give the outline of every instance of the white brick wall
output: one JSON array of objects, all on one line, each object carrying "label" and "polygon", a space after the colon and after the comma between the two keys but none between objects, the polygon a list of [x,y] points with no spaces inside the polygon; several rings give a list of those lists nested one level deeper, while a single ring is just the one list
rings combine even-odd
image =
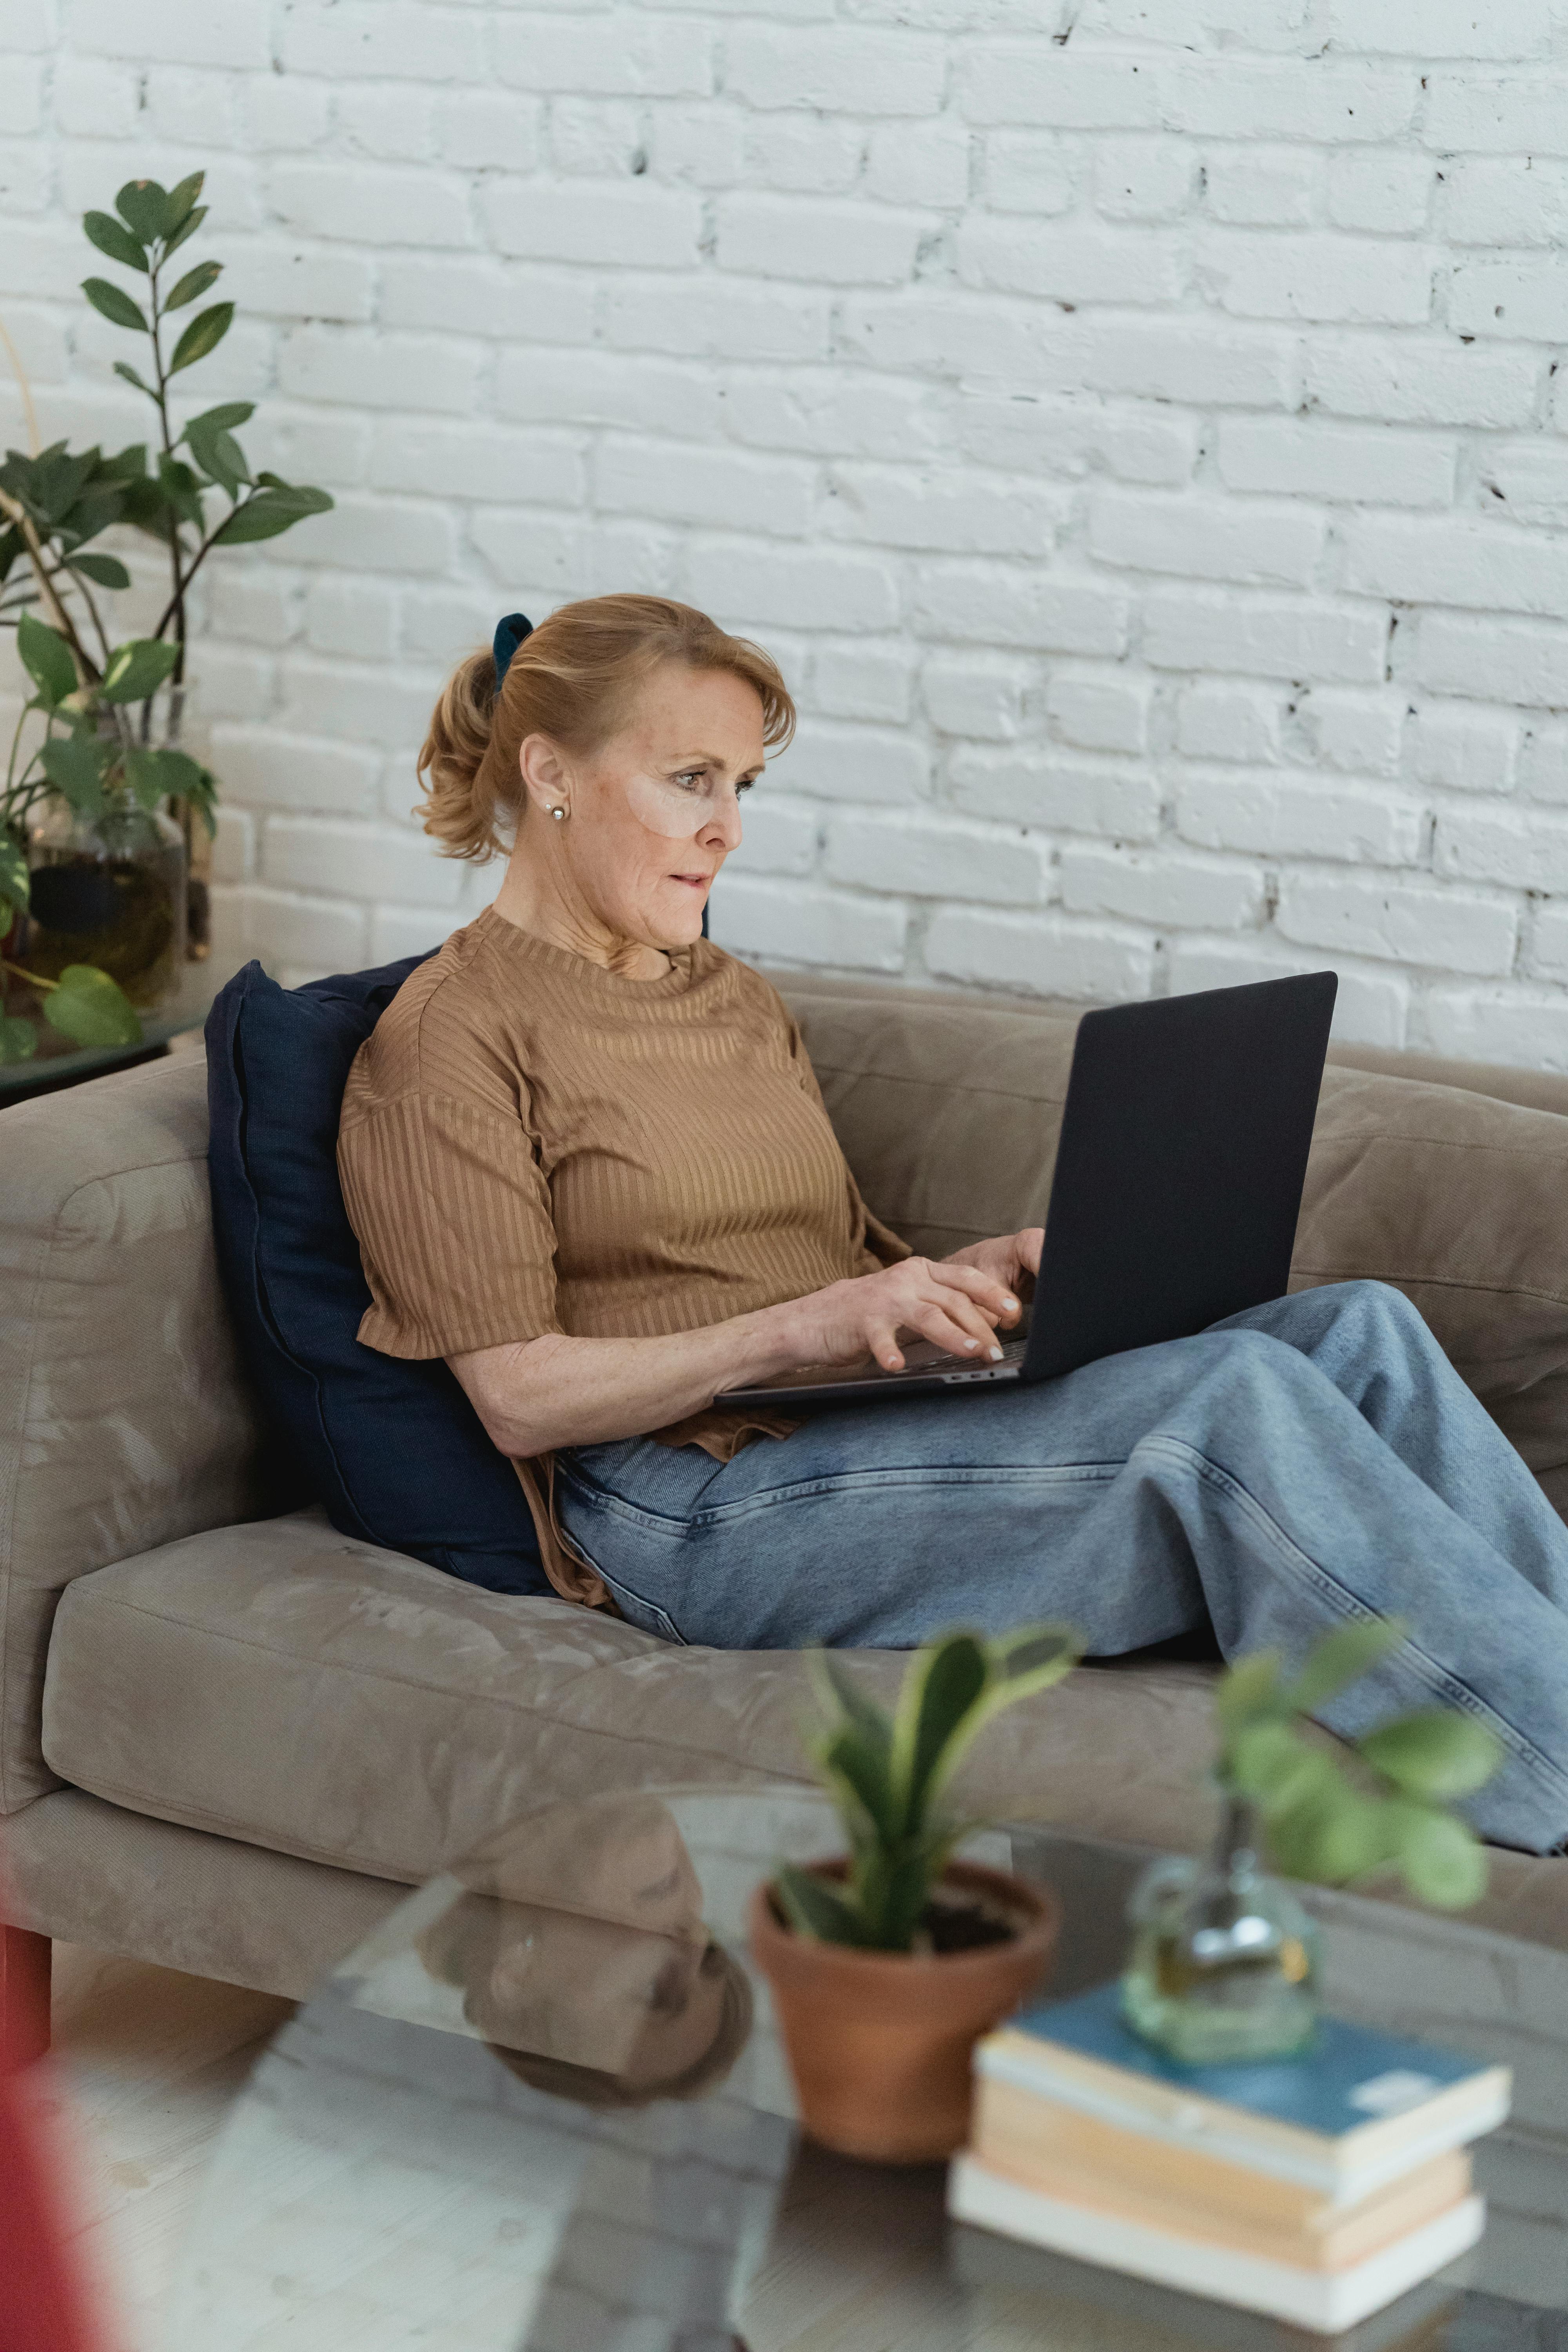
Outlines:
[{"label": "white brick wall", "polygon": [[[802,698],[802,738],[761,788],[714,908],[718,935],[756,956],[989,986],[1119,996],[1336,962],[1345,1034],[1568,1068],[1568,5],[1554,0],[0,0],[0,309],[32,374],[46,432],[131,439],[142,418],[108,365],[125,347],[73,292],[93,262],[73,217],[141,168],[172,179],[204,163],[242,324],[197,384],[262,400],[259,455],[337,493],[332,518],[210,566],[198,665],[203,717],[228,793],[218,857],[222,959],[256,951],[290,978],[434,941],[500,878],[440,864],[410,818],[413,747],[442,670],[505,610],[626,584],[687,595],[773,646]],[[20,440],[19,403],[0,388],[0,421]]]}]

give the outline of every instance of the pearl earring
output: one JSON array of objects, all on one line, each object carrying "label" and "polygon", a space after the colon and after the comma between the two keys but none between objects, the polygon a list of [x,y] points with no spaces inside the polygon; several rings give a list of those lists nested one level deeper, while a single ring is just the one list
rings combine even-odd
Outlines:
[{"label": "pearl earring", "polygon": [[564,805],[556,805],[552,808],[552,815],[557,821],[563,821],[567,813]]}]

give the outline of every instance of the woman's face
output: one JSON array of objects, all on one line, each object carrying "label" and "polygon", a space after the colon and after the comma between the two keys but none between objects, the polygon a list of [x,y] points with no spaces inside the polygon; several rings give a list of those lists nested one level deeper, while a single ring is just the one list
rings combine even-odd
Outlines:
[{"label": "woman's face", "polygon": [[[618,938],[666,950],[685,946],[700,935],[703,908],[720,866],[742,836],[738,796],[761,772],[764,763],[763,704],[755,689],[741,677],[668,663],[647,678],[623,729],[586,760],[571,759],[542,735],[527,738],[519,762],[529,798],[529,856],[549,860],[553,882],[573,915]],[[559,805],[569,813],[558,822],[550,812]]]}]

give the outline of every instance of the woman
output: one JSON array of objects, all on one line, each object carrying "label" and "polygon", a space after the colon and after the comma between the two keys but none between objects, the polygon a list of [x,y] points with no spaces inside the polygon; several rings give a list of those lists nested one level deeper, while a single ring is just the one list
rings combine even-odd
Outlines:
[{"label": "woman", "polygon": [[1397,1708],[1443,1701],[1477,1713],[1503,1740],[1505,1765],[1474,1809],[1486,1834],[1542,1851],[1568,1833],[1568,1531],[1403,1297],[1375,1283],[1322,1287],[1252,1310],[1196,1337],[1099,1361],[1060,1381],[948,1401],[887,1399],[795,1423],[714,1409],[717,1393],[810,1363],[900,1362],[900,1333],[915,1332],[961,1359],[993,1352],[1039,1261],[1039,1229],[994,1237],[936,1264],[914,1256],[862,1204],[827,1120],[796,1026],[769,985],[700,936],[710,885],[741,837],[740,799],[793,730],[794,708],[773,662],[686,606],[629,594],[567,605],[531,634],[517,615],[449,681],[421,757],[428,829],[450,854],[481,860],[514,840],[498,899],[410,978],[357,1058],[343,1104],[339,1164],[373,1298],[360,1339],[399,1357],[445,1357],[530,1493],[553,1584],[668,1639],[728,1646],[913,1645],[957,1621],[995,1631],[1047,1615],[1077,1624],[1093,1654],[1116,1654],[1211,1624],[1227,1656],[1275,1642],[1295,1657],[1325,1628],[1372,1611],[1405,1618],[1412,1636],[1325,1718],[1353,1733]]}]

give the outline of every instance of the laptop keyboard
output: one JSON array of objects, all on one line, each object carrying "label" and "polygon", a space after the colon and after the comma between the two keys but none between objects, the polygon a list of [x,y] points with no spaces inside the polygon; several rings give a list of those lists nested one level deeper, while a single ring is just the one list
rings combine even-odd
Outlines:
[{"label": "laptop keyboard", "polygon": [[986,1360],[977,1365],[962,1357],[956,1357],[927,1340],[912,1342],[905,1350],[905,1363],[900,1371],[883,1372],[882,1377],[896,1380],[912,1374],[927,1376],[935,1371],[950,1375],[994,1372],[1022,1365],[1026,1349],[1026,1337],[1016,1337],[1001,1341],[1001,1362]]}]

